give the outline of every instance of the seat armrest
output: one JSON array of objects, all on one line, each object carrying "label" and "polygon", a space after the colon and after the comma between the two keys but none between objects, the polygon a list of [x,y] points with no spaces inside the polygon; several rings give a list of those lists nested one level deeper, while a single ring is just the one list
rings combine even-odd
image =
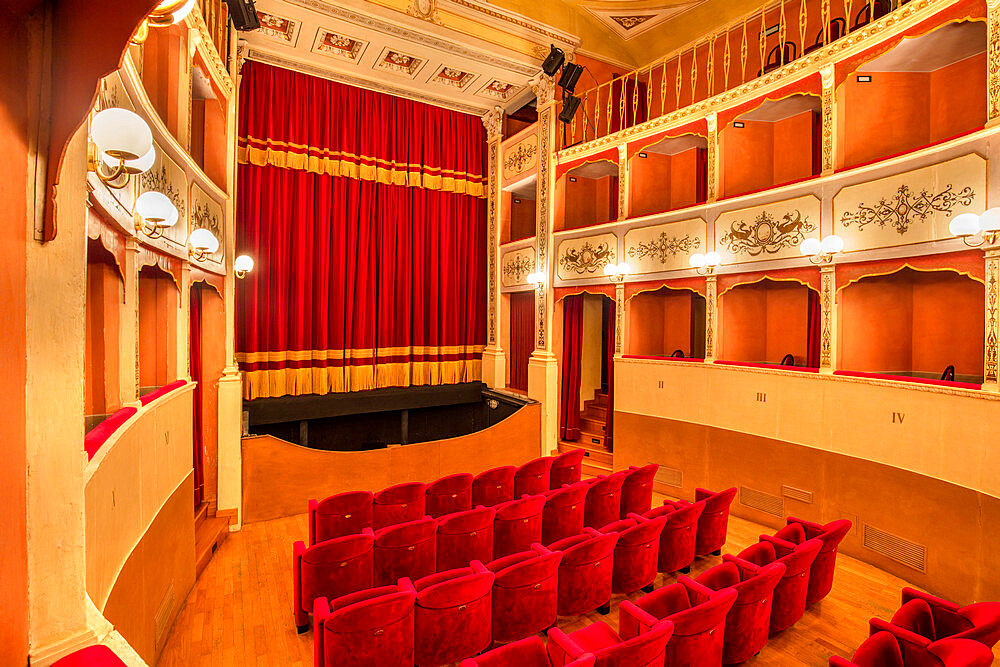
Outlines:
[{"label": "seat armrest", "polygon": [[472,560],[470,563],[470,567],[474,573],[484,573],[491,572],[481,561],[477,560]]},{"label": "seat armrest", "polygon": [[829,667],[857,667],[856,664],[839,656],[831,656],[829,659]]},{"label": "seat armrest", "polygon": [[733,563],[739,570],[742,578],[748,578],[756,575],[762,567],[732,554],[723,554],[723,561]]},{"label": "seat armrest", "polygon": [[624,600],[620,603],[619,610],[619,634],[623,640],[628,640],[639,636],[642,632],[641,628],[646,627],[651,628],[661,620],[628,600]]},{"label": "seat armrest", "polygon": [[908,643],[922,649],[926,648],[931,644],[930,640],[922,636],[878,618],[872,618],[869,622],[870,636],[880,631],[884,631],[888,632],[894,636],[900,644],[902,649],[904,643]]},{"label": "seat armrest", "polygon": [[301,576],[302,558],[306,550],[304,542],[300,541],[296,541],[293,546],[293,601],[295,610],[297,615],[301,614],[304,610],[302,608],[302,595]]},{"label": "seat armrest", "polygon": [[780,538],[769,535],[759,535],[759,541],[770,543],[774,548],[777,557],[780,558],[786,556],[794,551],[797,545]]},{"label": "seat armrest", "polygon": [[932,643],[928,648],[928,652],[937,657],[943,665],[967,665],[971,667],[977,667],[989,665],[993,662],[993,651],[980,642],[966,639],[945,639]]},{"label": "seat armrest", "polygon": [[415,595],[417,591],[412,581],[409,577],[404,577],[398,580],[398,586],[401,592],[410,592]]},{"label": "seat armrest", "polygon": [[933,609],[946,609],[950,611],[956,612],[961,608],[958,604],[932,595],[928,593],[909,587],[904,587],[902,590],[901,600],[903,604],[912,599],[922,599]]},{"label": "seat armrest", "polygon": [[553,553],[553,551],[540,543],[534,543],[531,545],[531,549],[541,556],[544,556]]},{"label": "seat armrest", "polygon": [[318,509],[319,502],[315,499],[310,499],[309,502],[308,521],[309,537],[309,544],[313,546],[316,542],[315,536],[316,534],[315,527],[315,515]]},{"label": "seat armrest", "polygon": [[331,613],[329,602],[326,597],[319,597],[314,601],[313,614],[314,663],[315,667],[324,667],[324,636],[323,627],[326,620]]},{"label": "seat armrest", "polygon": [[566,665],[586,653],[573,639],[556,626],[548,630],[547,650],[551,664],[555,667],[562,667]]}]

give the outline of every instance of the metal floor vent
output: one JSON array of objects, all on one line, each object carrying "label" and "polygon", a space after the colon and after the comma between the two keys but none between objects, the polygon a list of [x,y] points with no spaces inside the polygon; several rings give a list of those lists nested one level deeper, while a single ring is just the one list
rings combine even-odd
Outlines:
[{"label": "metal floor vent", "polygon": [[668,486],[678,488],[682,487],[683,477],[683,472],[679,469],[668,467],[661,464],[660,465],[654,478],[655,482]]},{"label": "metal floor vent", "polygon": [[154,644],[158,647],[162,645],[161,643],[166,637],[175,603],[175,593],[173,583],[171,583],[164,595],[154,615]]},{"label": "metal floor vent", "polygon": [[801,502],[811,504],[814,502],[814,496],[813,492],[786,485],[782,485],[782,496]]},{"label": "metal floor vent", "polygon": [[926,572],[926,547],[890,533],[865,523],[863,537],[863,545],[868,548],[920,572]]},{"label": "metal floor vent", "polygon": [[760,491],[741,486],[739,498],[740,504],[772,515],[778,517],[783,517],[783,498]]}]

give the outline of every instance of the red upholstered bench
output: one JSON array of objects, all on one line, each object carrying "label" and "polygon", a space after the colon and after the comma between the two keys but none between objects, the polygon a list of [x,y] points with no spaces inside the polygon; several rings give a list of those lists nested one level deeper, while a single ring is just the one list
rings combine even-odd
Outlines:
[{"label": "red upholstered bench", "polygon": [[177,380],[143,396],[139,399],[142,405],[148,405],[149,403],[183,385],[187,384],[185,380]]},{"label": "red upholstered bench", "polygon": [[77,651],[72,654],[53,663],[52,667],[125,667],[125,663],[108,647],[101,645],[95,645]]},{"label": "red upholstered bench", "polygon": [[982,385],[978,384],[917,377],[884,374],[868,372],[854,371],[835,371],[834,375],[853,377],[869,378],[934,385],[977,390],[982,390]]},{"label": "red upholstered bench", "polygon": [[84,440],[85,449],[88,455],[88,459],[92,459],[97,452],[118,428],[136,413],[137,409],[133,407],[127,407],[117,411],[101,422],[93,429],[86,434]]},{"label": "red upholstered bench", "polygon": [[623,358],[630,359],[657,360],[682,361],[685,362],[693,362],[704,363],[704,358],[683,357],[661,356],[657,355],[623,355]]}]

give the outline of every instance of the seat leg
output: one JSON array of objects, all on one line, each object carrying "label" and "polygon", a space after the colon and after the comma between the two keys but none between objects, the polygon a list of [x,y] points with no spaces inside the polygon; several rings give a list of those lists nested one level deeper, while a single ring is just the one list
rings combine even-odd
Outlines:
[{"label": "seat leg", "polygon": [[683,574],[689,574],[691,571],[691,567],[690,565],[683,568],[679,571]]},{"label": "seat leg", "polygon": [[642,591],[646,593],[650,593],[654,591],[654,583],[650,583],[649,585],[642,587]]},{"label": "seat leg", "polygon": [[598,607],[597,610],[601,615],[608,615],[611,610],[611,605],[610,600],[606,603]]},{"label": "seat leg", "polygon": [[309,623],[307,623],[303,625],[298,625],[296,626],[297,632],[299,635],[306,633],[310,628],[311,627]]},{"label": "seat leg", "polygon": [[722,552],[721,553],[721,549],[717,549],[711,553],[711,555],[716,556],[721,556]]}]

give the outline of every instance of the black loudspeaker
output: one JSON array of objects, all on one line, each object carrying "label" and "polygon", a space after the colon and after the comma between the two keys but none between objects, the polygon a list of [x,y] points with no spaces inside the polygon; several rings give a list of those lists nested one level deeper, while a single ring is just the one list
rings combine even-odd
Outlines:
[{"label": "black loudspeaker", "polygon": [[558,117],[561,122],[568,124],[572,121],[579,106],[581,101],[581,98],[571,95],[567,95],[563,101],[563,107]]},{"label": "black loudspeaker", "polygon": [[551,44],[550,52],[543,62],[542,68],[546,75],[553,76],[559,71],[565,61],[565,54],[563,50]]},{"label": "black loudspeaker", "polygon": [[567,93],[573,93],[576,85],[585,67],[574,63],[570,63],[565,65],[558,83]]},{"label": "black loudspeaker", "polygon": [[239,31],[250,31],[259,29],[261,25],[254,4],[254,0],[226,0],[234,27]]}]

